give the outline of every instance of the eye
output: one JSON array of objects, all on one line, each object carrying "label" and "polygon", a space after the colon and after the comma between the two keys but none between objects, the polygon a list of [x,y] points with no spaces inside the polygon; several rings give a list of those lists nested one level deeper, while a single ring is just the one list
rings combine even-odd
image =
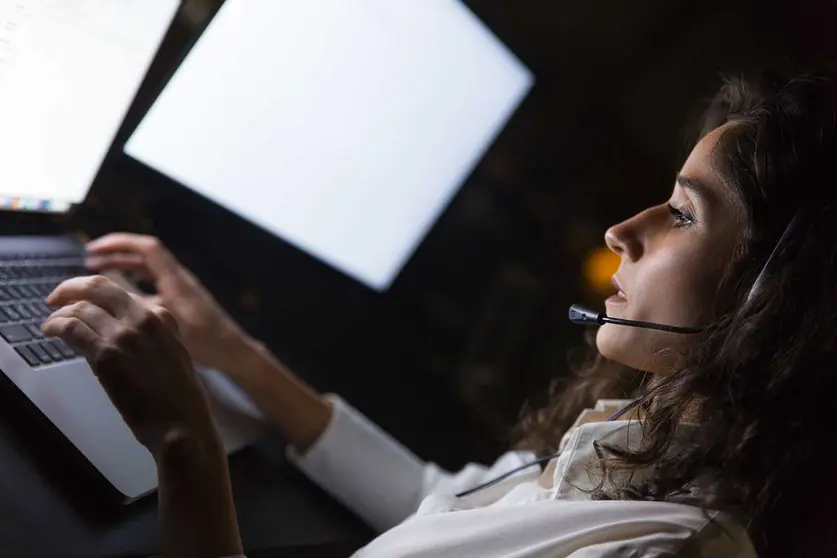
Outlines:
[{"label": "eye", "polygon": [[670,213],[674,217],[676,227],[685,227],[691,225],[694,221],[694,217],[687,211],[682,210],[675,207],[668,203],[667,207]]}]

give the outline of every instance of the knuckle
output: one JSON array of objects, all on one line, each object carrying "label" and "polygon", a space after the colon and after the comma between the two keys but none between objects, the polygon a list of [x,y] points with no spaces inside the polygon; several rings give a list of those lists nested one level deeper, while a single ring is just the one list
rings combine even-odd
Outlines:
[{"label": "knuckle", "polygon": [[161,318],[165,320],[169,319],[174,317],[170,310],[164,306],[158,305],[160,304],[156,304],[151,306],[150,310],[157,318]]},{"label": "knuckle", "polygon": [[72,337],[77,337],[81,331],[83,324],[78,318],[72,316],[67,318],[63,322],[63,331],[67,334]]},{"label": "knuckle", "polygon": [[92,364],[96,367],[104,367],[111,366],[120,360],[122,353],[118,346],[111,344],[103,344],[98,349],[95,354]]},{"label": "knuckle", "polygon": [[74,316],[70,316],[65,323],[65,327],[68,333],[72,335],[77,335],[81,332],[84,327],[84,323],[80,320]]},{"label": "knuckle", "polygon": [[101,287],[108,284],[110,281],[105,277],[101,275],[92,275],[86,279],[86,284],[85,286],[89,289],[93,289]]},{"label": "knuckle", "polygon": [[158,319],[164,322],[174,322],[174,316],[171,311],[164,307],[157,305],[159,306],[154,306],[151,310],[156,317]]},{"label": "knuckle", "polygon": [[142,334],[139,329],[130,325],[122,325],[110,336],[109,345],[117,349],[122,350],[130,349],[135,347],[139,341]]},{"label": "knuckle", "polygon": [[160,240],[156,237],[152,236],[143,236],[143,242],[147,251],[151,252],[155,252],[163,250],[164,246]]},{"label": "knuckle", "polygon": [[163,319],[158,315],[156,311],[148,308],[147,310],[143,311],[137,320],[136,327],[138,332],[141,332],[145,334],[150,334],[158,331]]},{"label": "knuckle", "polygon": [[91,302],[84,300],[78,301],[72,304],[69,309],[72,315],[88,315],[94,310],[95,306]]}]

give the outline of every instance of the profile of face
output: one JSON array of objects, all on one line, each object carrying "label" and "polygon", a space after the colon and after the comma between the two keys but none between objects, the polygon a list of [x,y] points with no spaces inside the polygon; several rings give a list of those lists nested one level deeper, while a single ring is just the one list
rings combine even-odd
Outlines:
[{"label": "profile of face", "polygon": [[[651,207],[608,230],[605,237],[608,247],[622,259],[613,281],[618,293],[606,301],[607,315],[614,317],[679,326],[704,326],[725,265],[731,257],[742,227],[731,193],[715,163],[715,149],[727,125],[706,135],[694,148],[680,171],[670,199],[666,203]],[[693,336],[608,324],[598,330],[596,340],[598,350],[605,357],[639,370],[662,374],[671,373],[676,357],[692,340]]]}]

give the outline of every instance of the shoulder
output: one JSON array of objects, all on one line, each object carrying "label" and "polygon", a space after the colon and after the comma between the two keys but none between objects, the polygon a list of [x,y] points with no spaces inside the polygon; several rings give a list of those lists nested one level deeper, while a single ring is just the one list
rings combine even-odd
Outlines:
[{"label": "shoulder", "polygon": [[745,530],[726,515],[691,506],[661,502],[613,501],[566,502],[567,507],[562,509],[555,508],[551,514],[554,520],[567,520],[573,526],[567,530],[566,535],[571,538],[577,535],[595,533],[595,540],[589,540],[584,552],[578,554],[587,558],[627,555],[640,557],[727,558],[755,558],[756,554]]},{"label": "shoulder", "polygon": [[497,506],[414,517],[384,535],[370,545],[369,550],[381,551],[363,556],[386,556],[386,550],[408,548],[417,556],[516,555],[525,549],[541,549],[534,556],[561,556],[577,558],[601,558],[613,556],[711,558],[756,558],[745,532],[720,514],[705,513],[697,508],[676,504],[652,502],[600,501],[569,501],[548,500],[525,505]]},{"label": "shoulder", "polygon": [[[609,534],[605,547],[622,548],[638,551],[638,556],[697,558],[723,557],[736,558],[756,558],[756,554],[748,535],[742,526],[725,514],[686,505],[661,502],[609,501],[592,503],[599,504],[598,519],[606,528]],[[601,556],[611,556],[607,552]],[[591,525],[596,519],[591,519]]]}]

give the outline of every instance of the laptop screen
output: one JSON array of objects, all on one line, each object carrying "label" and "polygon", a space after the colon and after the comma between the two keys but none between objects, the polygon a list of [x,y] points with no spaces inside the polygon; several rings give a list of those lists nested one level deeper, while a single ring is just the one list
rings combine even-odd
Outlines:
[{"label": "laptop screen", "polygon": [[125,146],[129,155],[376,290],[387,288],[534,84],[532,74],[474,14],[457,0],[324,0],[295,2],[271,0],[227,0]]},{"label": "laptop screen", "polygon": [[109,149],[127,111],[180,4],[179,0],[0,0],[0,174],[0,209],[63,211],[84,199]]}]

